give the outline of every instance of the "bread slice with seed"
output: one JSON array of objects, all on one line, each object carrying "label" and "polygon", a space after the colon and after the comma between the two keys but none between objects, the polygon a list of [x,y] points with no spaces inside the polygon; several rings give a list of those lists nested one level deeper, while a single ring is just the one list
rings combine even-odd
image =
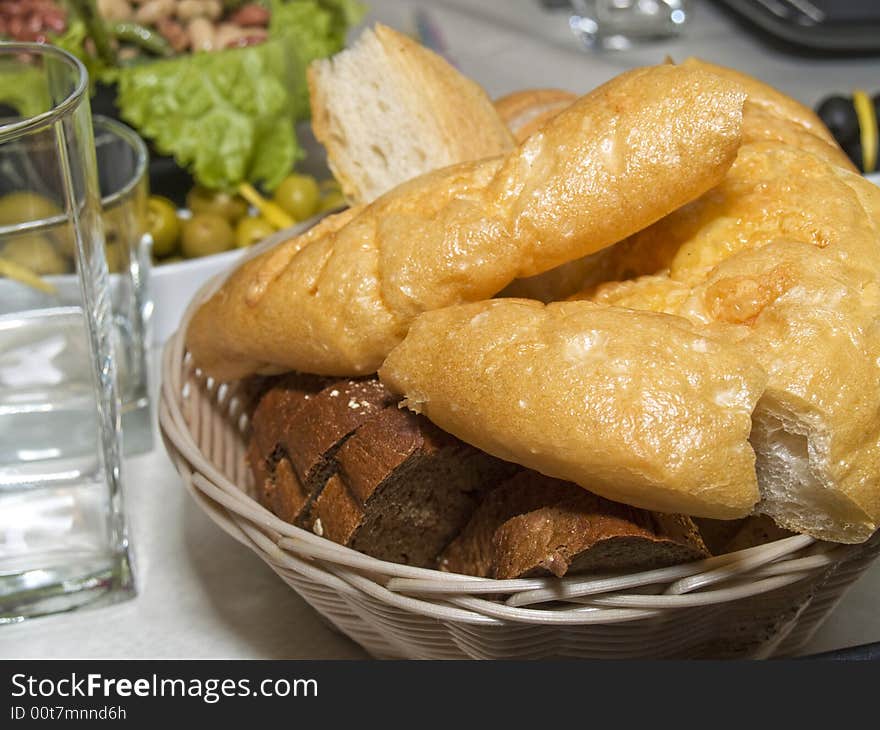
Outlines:
[{"label": "bread slice with seed", "polygon": [[283,520],[298,524],[307,521],[313,502],[335,470],[334,454],[343,442],[361,425],[387,406],[398,401],[374,378],[336,380],[293,374],[265,392],[252,416],[252,438],[248,454],[257,482],[258,499]]},{"label": "bread slice with seed", "polygon": [[314,136],[326,147],[329,165],[350,203],[367,203],[401,183],[438,168],[501,154],[513,147],[513,137],[481,87],[461,74],[441,57],[407,37],[381,24],[365,30],[353,46],[328,59],[316,60],[307,68]]},{"label": "bread slice with seed", "polygon": [[606,500],[570,482],[549,478],[529,469],[519,473],[490,493],[475,513],[462,533],[444,551],[438,564],[441,570],[478,576],[505,579],[552,574],[560,577],[567,574],[650,569],[704,558],[709,555],[696,527],[689,517],[654,513]]},{"label": "bread slice with seed", "polygon": [[387,408],[359,428],[340,448],[336,455],[338,470],[330,479],[315,503],[313,531],[329,539],[381,559],[422,567],[434,567],[441,551],[463,528],[486,494],[519,468],[467,445],[436,427],[425,418],[396,407]]}]

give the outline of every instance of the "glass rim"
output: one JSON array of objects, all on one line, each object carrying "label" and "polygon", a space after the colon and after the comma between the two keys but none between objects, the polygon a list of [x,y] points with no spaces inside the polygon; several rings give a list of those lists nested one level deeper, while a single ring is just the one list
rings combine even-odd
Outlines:
[{"label": "glass rim", "polygon": [[7,42],[0,42],[0,55],[17,54],[26,54],[48,56],[53,56],[65,63],[77,73],[78,77],[74,88],[63,100],[47,111],[18,121],[0,125],[0,144],[28,132],[44,128],[57,121],[72,111],[85,97],[88,86],[88,73],[81,61],[71,54],[59,47],[48,44],[21,42]]},{"label": "glass rim", "polygon": [[[109,208],[129,195],[147,173],[149,154],[145,142],[135,130],[118,120],[102,115],[92,115],[92,122],[93,130],[100,125],[107,128],[126,143],[136,153],[135,169],[125,184],[120,187],[117,191],[101,197],[101,206],[102,210]],[[97,141],[95,147],[97,153]]]},{"label": "glass rim", "polygon": [[[95,132],[99,126],[109,131],[129,146],[136,155],[134,172],[118,190],[100,198],[101,212],[108,210],[127,198],[146,176],[149,156],[145,142],[132,128],[117,120],[103,115],[92,115],[92,127]],[[68,217],[64,212],[60,214],[40,219],[5,225],[0,225],[0,236],[34,232],[59,225],[67,221]],[[96,154],[99,147],[95,144]]]}]

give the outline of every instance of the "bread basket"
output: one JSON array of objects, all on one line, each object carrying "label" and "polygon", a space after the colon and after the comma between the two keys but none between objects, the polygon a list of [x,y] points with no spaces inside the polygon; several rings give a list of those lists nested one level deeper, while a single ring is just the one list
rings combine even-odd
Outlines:
[{"label": "bread basket", "polygon": [[797,536],[693,563],[636,573],[605,576],[546,577],[503,581],[463,576],[380,561],[281,521],[253,498],[253,478],[245,461],[250,403],[247,388],[235,383],[218,383],[196,371],[185,349],[184,334],[191,314],[219,282],[215,278],[198,293],[164,350],[159,415],[160,429],[168,451],[188,490],[213,521],[263,559],[279,576],[330,623],[378,658],[479,659],[574,658],[763,658],[796,654],[880,550],[880,532],[862,545],[837,545]]}]

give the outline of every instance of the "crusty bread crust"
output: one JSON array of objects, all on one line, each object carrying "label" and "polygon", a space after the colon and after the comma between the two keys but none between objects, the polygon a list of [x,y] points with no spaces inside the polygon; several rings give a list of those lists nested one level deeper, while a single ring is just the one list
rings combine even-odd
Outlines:
[{"label": "crusty bread crust", "polygon": [[758,500],[754,453],[749,443],[752,411],[765,388],[766,376],[745,351],[705,336],[685,319],[579,301],[545,305],[529,300],[501,299],[431,311],[417,318],[405,340],[389,356],[378,374],[388,387],[445,430],[494,455],[557,478],[572,481],[608,499],[662,512],[728,519],[747,515]]},{"label": "crusty bread crust", "polygon": [[536,274],[609,245],[654,222],[719,183],[733,161],[740,142],[742,94],[734,85],[700,69],[664,65],[627,72],[577,101],[508,156],[445,168],[405,183],[358,212],[344,213],[317,229],[244,263],[214,296],[199,308],[188,327],[187,344],[197,365],[221,381],[281,368],[334,375],[373,373],[420,313],[456,303],[486,299],[515,278]]},{"label": "crusty bread crust", "polygon": [[[880,364],[880,340],[875,322],[880,318],[877,290],[880,285],[880,189],[836,163],[823,147],[802,149],[773,140],[746,144],[723,182],[709,193],[620,244],[604,257],[602,273],[612,279],[636,274],[636,278],[606,282],[579,295],[608,305],[678,314],[713,330],[747,352],[769,373],[768,386],[756,409],[752,435],[762,496],[756,510],[771,515],[781,526],[828,540],[851,543],[866,540],[880,524],[880,491],[876,474],[880,473]],[[819,145],[826,144],[805,131]]]},{"label": "crusty bread crust", "polygon": [[811,109],[769,85],[747,74],[731,68],[714,64],[695,57],[689,57],[681,65],[688,68],[700,69],[713,73],[734,83],[747,94],[749,102],[761,108],[779,119],[788,120],[814,135],[820,137],[833,146],[837,146],[836,140],[821,120]]}]

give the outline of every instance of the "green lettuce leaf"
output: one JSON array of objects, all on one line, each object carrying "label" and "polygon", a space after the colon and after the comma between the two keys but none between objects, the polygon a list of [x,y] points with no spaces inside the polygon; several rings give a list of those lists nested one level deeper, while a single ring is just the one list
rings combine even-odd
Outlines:
[{"label": "green lettuce leaf", "polygon": [[40,69],[30,67],[22,68],[20,64],[0,62],[0,104],[11,106],[21,117],[29,117],[38,115],[50,109],[51,101],[46,77]]},{"label": "green lettuce leaf", "polygon": [[261,184],[268,190],[273,190],[302,155],[295,136],[291,79],[302,73],[278,41],[271,41],[257,46],[214,53],[205,53],[121,69],[118,75],[118,106],[124,119],[153,141],[159,153],[173,155],[180,166],[190,169],[198,182],[210,188],[232,189],[245,180]]},{"label": "green lettuce leaf", "polygon": [[347,29],[361,19],[365,7],[355,0],[271,0],[270,40],[258,46],[191,55],[119,69],[116,73],[118,85],[117,104],[123,119],[152,141],[159,152],[173,156],[179,165],[190,170],[198,183],[213,189],[232,189],[245,180],[269,190],[273,190],[303,154],[295,135],[295,121],[309,117],[305,69],[310,61],[336,53],[344,47]]},{"label": "green lettuce leaf", "polygon": [[116,70],[103,62],[98,56],[88,53],[85,48],[85,42],[88,36],[87,28],[84,22],[74,16],[74,18],[64,33],[59,35],[52,35],[51,43],[69,52],[82,62],[88,73],[91,88],[94,88],[94,84],[98,81],[109,84],[115,80]]},{"label": "green lettuce leaf", "polygon": [[294,54],[303,72],[295,81],[293,90],[294,98],[294,110],[298,119],[309,118],[309,100],[304,71],[310,62],[319,58],[324,58],[339,52],[345,45],[347,29],[361,21],[366,7],[356,0],[271,0],[271,11],[269,31],[270,37],[282,40],[290,53]]}]

